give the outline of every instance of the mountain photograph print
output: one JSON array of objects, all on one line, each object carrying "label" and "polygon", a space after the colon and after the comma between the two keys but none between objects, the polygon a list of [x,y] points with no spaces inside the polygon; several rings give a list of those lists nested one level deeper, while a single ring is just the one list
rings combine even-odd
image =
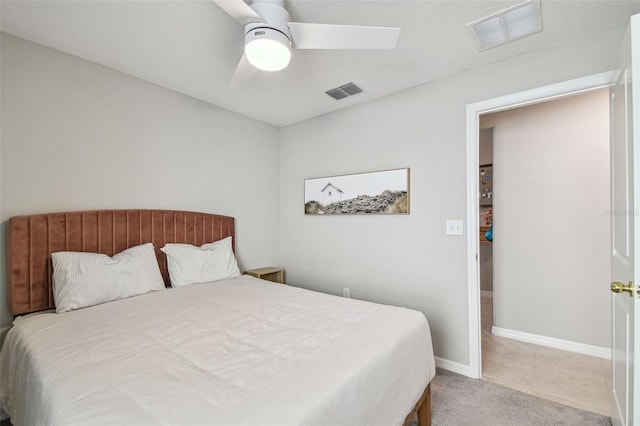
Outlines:
[{"label": "mountain photograph print", "polygon": [[398,169],[318,178],[305,179],[305,214],[316,215],[326,215],[347,214],[351,215],[366,214],[409,214],[409,168]]}]

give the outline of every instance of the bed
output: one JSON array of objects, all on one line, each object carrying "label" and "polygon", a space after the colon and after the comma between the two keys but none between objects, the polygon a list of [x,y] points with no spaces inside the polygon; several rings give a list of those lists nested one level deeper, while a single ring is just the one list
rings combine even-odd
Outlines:
[{"label": "bed", "polygon": [[[15,426],[36,424],[75,425],[108,424],[147,425],[170,424],[205,425],[408,425],[416,415],[421,426],[431,423],[430,381],[436,373],[428,325],[423,314],[412,310],[341,298],[262,280],[244,275],[218,281],[171,288],[166,255],[160,249],[168,243],[186,243],[196,246],[235,237],[235,219],[222,215],[166,210],[103,210],[11,217],[8,232],[9,307],[16,318],[0,353],[0,407],[10,415]],[[51,253],[63,251],[114,254],[147,242],[152,243],[165,289],[62,313],[54,313]]]}]

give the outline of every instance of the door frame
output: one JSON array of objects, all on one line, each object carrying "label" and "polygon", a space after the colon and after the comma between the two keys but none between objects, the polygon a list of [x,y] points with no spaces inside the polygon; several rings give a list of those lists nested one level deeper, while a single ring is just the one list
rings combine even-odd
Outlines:
[{"label": "door frame", "polygon": [[512,109],[549,101],[611,86],[615,77],[615,70],[597,74],[490,99],[466,105],[466,153],[467,175],[467,216],[466,220],[467,238],[467,260],[469,339],[469,358],[468,377],[481,378],[482,372],[481,328],[479,271],[479,220],[478,191],[479,119],[481,115]]}]

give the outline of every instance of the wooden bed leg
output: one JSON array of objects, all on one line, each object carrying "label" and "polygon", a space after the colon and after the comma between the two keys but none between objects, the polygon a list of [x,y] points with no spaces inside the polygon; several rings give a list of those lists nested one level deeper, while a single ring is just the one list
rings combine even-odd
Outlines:
[{"label": "wooden bed leg", "polygon": [[431,426],[431,398],[430,385],[428,385],[425,394],[425,398],[421,406],[417,408],[418,422],[419,426]]},{"label": "wooden bed leg", "polygon": [[431,401],[430,384],[429,384],[422,395],[419,400],[416,404],[414,409],[408,414],[403,425],[404,426],[410,426],[417,415],[418,421],[418,426],[431,426]]}]

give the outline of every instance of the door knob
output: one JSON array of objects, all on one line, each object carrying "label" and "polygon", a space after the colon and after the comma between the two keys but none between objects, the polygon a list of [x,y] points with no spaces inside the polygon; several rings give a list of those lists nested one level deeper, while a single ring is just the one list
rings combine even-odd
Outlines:
[{"label": "door knob", "polygon": [[625,283],[615,281],[617,282],[612,282],[610,286],[612,292],[617,293],[628,292],[631,297],[633,297],[634,290],[634,286],[632,281],[629,281],[628,285],[623,284]]}]

